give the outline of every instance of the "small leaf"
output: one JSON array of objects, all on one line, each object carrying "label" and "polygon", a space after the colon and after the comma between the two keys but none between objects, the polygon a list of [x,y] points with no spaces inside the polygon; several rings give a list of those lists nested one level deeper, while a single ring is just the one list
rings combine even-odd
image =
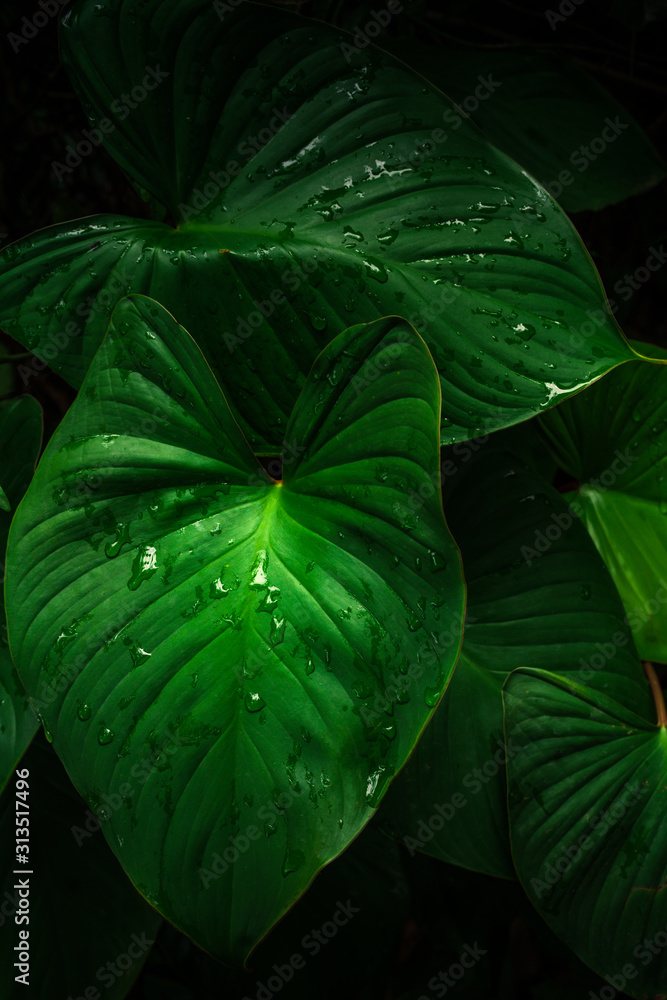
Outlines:
[{"label": "small leaf", "polygon": [[579,482],[574,499],[622,597],[640,658],[667,663],[667,370],[667,351],[656,346],[634,343],[636,350],[657,360],[655,365],[642,360],[623,366],[539,420],[558,462]]}]

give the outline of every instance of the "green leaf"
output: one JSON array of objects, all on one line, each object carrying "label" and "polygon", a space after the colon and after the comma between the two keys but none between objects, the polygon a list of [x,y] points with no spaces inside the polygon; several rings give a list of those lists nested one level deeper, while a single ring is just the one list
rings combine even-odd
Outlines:
[{"label": "green leaf", "polygon": [[667,391],[667,351],[656,346],[635,343],[636,350],[664,361],[654,365],[639,361],[620,368],[540,420],[557,460],[578,482],[576,494],[587,528],[606,563],[623,600],[640,658],[667,663]]},{"label": "green leaf", "polygon": [[536,670],[520,670],[510,676],[505,689],[506,735],[519,749],[508,765],[508,795],[513,855],[520,878],[531,900],[553,930],[590,966],[609,980],[615,989],[643,999],[665,997],[667,921],[667,875],[663,831],[667,797],[667,731],[646,721],[620,702],[568,679]]},{"label": "green leaf", "polygon": [[[8,559],[12,589],[7,601],[10,643],[22,678],[31,694],[46,685],[58,696],[42,708],[56,748],[79,791],[94,805],[102,794],[126,789],[127,804],[112,815],[106,835],[128,874],[150,902],[212,954],[238,962],[301,895],[319,869],[342,851],[368,822],[394,773],[404,764],[446,686],[459,650],[464,596],[460,558],[443,519],[439,487],[416,514],[409,509],[405,497],[438,481],[439,381],[422,339],[403,322],[384,320],[345,331],[319,356],[291,417],[285,440],[282,483],[276,483],[258,466],[196,344],[156,302],[139,297],[122,302],[78,396],[53,437],[12,526]],[[415,665],[421,678],[392,714],[367,720],[372,699]],[[459,637],[445,648],[437,639],[444,625]],[[137,775],[151,759],[155,763],[139,789]]]},{"label": "green leaf", "polygon": [[[168,207],[173,224],[104,215],[45,229],[7,248],[0,256],[1,320],[4,328],[78,387],[105,332],[113,304],[127,292],[149,293],[190,330],[220,382],[244,431],[261,454],[278,451],[289,415],[316,353],[345,326],[395,314],[405,315],[427,341],[446,389],[441,441],[447,444],[519,422],[577,390],[634,354],[606,310],[599,278],[581,241],[562,211],[533,179],[456,116],[447,98],[381,49],[352,47],[353,35],[289,13],[243,3],[218,15],[210,0],[147,0],[138,10],[121,0],[108,0],[102,5],[78,2],[63,17],[62,56],[99,137],[135,181]],[[569,347],[572,336],[593,323],[592,340],[579,349]],[[64,154],[55,172],[69,170]]]},{"label": "green leaf", "polygon": [[[51,748],[35,740],[20,764],[22,777],[28,769],[27,784],[8,787],[3,794],[0,821],[0,845],[2,852],[2,909],[0,913],[0,986],[5,1000],[18,1000],[27,996],[34,1000],[52,1000],[86,995],[111,1000],[122,1000],[141,971],[161,919],[138,895],[118,865],[99,830],[99,822],[85,807]],[[16,862],[17,808],[21,819],[29,818],[29,865]],[[19,961],[19,933],[28,931],[29,985],[14,979],[25,971],[13,965]]]},{"label": "green leaf", "polygon": [[585,528],[559,494],[518,459],[495,450],[491,440],[479,446],[477,461],[472,459],[469,443],[444,452],[443,472],[448,489],[444,500],[449,526],[462,552],[468,595],[463,647],[452,681],[413,756],[388,793],[380,814],[412,853],[417,849],[449,862],[491,875],[513,879],[506,805],[505,762],[513,758],[515,742],[503,740],[502,686],[510,672],[521,665],[588,678],[593,686],[641,712],[650,710],[651,702],[616,589]]},{"label": "green leaf", "polygon": [[29,744],[38,728],[38,720],[17,675],[7,644],[4,611],[4,559],[12,513],[23,496],[33,474],[42,441],[42,411],[36,400],[28,395],[9,403],[0,413],[0,492],[7,502],[0,510],[0,551],[2,558],[0,577],[0,792],[4,788],[16,764]]},{"label": "green leaf", "polygon": [[[403,41],[390,45],[390,50],[404,59],[454,100],[462,117],[469,116],[489,141],[527,169],[568,212],[602,208],[644,191],[660,182],[667,175],[666,165],[640,125],[626,109],[586,71],[574,61],[548,49],[495,51],[427,45]],[[484,84],[488,79],[496,84],[491,96]]]}]

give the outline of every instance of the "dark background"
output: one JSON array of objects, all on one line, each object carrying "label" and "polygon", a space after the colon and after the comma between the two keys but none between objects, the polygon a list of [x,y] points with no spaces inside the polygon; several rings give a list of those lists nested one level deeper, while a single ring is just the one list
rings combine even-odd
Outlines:
[{"label": "dark background", "polygon": [[[393,845],[371,828],[317,880],[313,889],[278,929],[275,942],[260,950],[255,976],[227,972],[166,923],[129,997],[133,1000],[184,1000],[253,997],[274,962],[283,962],[309,929],[329,919],[338,899],[355,899],[362,913],[274,995],[369,998],[434,997],[427,985],[430,976],[456,962],[464,944],[478,941],[487,954],[448,995],[505,1000],[584,1000],[604,986],[550,933],[515,885],[454,869],[423,856],[397,855]],[[148,217],[150,212],[108,153],[100,146],[78,168],[58,181],[51,166],[89,125],[58,58],[57,17],[15,52],[6,38],[39,4],[5,0],[0,12],[0,70],[3,90],[0,171],[0,247],[49,224],[102,212]],[[667,2],[569,2],[564,9],[573,11],[552,28],[544,11],[558,13],[560,4],[445,2],[426,0],[407,5],[406,16],[393,19],[388,36],[408,35],[438,47],[442,44],[491,53],[546,46],[569,57],[594,76],[634,117],[664,159],[667,155],[667,66],[665,55]],[[667,181],[599,211],[584,211],[571,216],[609,291],[619,277],[644,265],[650,249],[667,241]],[[616,314],[627,336],[667,346],[666,275],[658,270]],[[45,408],[47,437],[72,401],[74,391],[49,369],[31,380],[29,390]],[[384,4],[305,1],[282,5],[353,28]],[[3,399],[23,390],[14,368],[0,364]],[[0,343],[11,353],[22,354],[22,347],[0,333]]]}]

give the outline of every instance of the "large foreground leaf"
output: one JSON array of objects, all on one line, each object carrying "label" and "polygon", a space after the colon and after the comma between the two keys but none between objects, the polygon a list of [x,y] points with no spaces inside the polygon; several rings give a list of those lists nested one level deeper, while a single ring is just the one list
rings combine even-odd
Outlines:
[{"label": "large foreground leaf", "polygon": [[667,911],[665,838],[667,834],[667,731],[632,712],[627,706],[566,678],[537,671],[518,671],[511,676],[505,690],[506,735],[520,750],[508,763],[509,801],[512,848],[518,874],[531,900],[557,934],[616,989],[641,998],[664,998],[667,992]]},{"label": "large foreground leaf", "polygon": [[[119,866],[99,830],[99,822],[86,808],[51,749],[36,739],[23,758],[19,771],[23,783],[8,786],[0,801],[0,846],[2,850],[2,907],[0,913],[0,982],[4,1000],[64,1000],[87,996],[92,1000],[119,1000],[126,995],[148,955],[161,920],[158,914],[138,895]],[[15,966],[20,931],[28,933],[28,981],[15,979],[26,971]],[[28,817],[30,838],[20,837],[19,842],[29,844],[27,865],[17,859],[16,808],[23,828]]]},{"label": "large foreground leaf", "polygon": [[[407,758],[446,686],[460,646],[463,588],[459,554],[444,522],[439,491],[414,515],[405,497],[438,479],[439,393],[437,374],[423,340],[403,322],[381,321],[346,331],[319,357],[289,422],[283,459],[284,483],[276,483],[257,465],[195,343],[157,304],[142,297],[123,302],[76,400],[51,441],[11,530],[8,561],[12,589],[7,596],[9,639],[21,676],[31,693],[46,681],[60,693],[43,711],[55,745],[80,793],[95,807],[104,793],[123,797],[106,828],[111,845],[140,891],[164,914],[212,953],[238,962],[306,888],[316,873],[355,837],[374,812],[392,776]],[[364,712],[394,674],[419,668],[420,680],[391,716],[368,723]],[[445,648],[437,637],[445,625],[459,637]],[[155,768],[143,779],[145,761],[155,759]]]},{"label": "large foreground leaf", "polygon": [[[63,16],[62,55],[98,135],[141,187],[166,206],[174,225],[106,215],[45,229],[7,248],[0,258],[1,321],[6,329],[78,387],[106,329],[113,304],[128,291],[151,294],[187,326],[211,365],[250,440],[264,453],[277,452],[295,399],[317,352],[354,318],[358,322],[400,313],[426,338],[447,391],[441,438],[447,444],[517,422],[552,404],[634,355],[604,307],[601,284],[581,241],[560,208],[535,181],[454,114],[447,98],[386,52],[351,47],[352,36],[321,23],[250,3],[226,5],[221,18],[210,0],[109,0],[97,5],[78,0]],[[582,348],[569,348],[572,335],[589,325],[594,332]]]},{"label": "large foreground leaf", "polygon": [[19,680],[7,646],[4,612],[4,560],[8,534],[12,516],[32,477],[42,441],[42,414],[40,406],[34,398],[26,396],[9,403],[0,413],[0,492],[6,501],[0,505],[0,781],[0,792],[38,728],[37,717],[27,698],[25,690]]},{"label": "large foreground leaf", "polygon": [[380,814],[411,851],[420,850],[449,862],[493,875],[514,878],[507,822],[505,764],[517,751],[514,740],[503,740],[502,686],[510,672],[523,665],[585,678],[594,688],[611,694],[636,711],[650,711],[651,701],[618,594],[603,563],[578,516],[546,481],[509,454],[494,451],[493,439],[480,447],[476,461],[461,446],[445,451],[443,466],[446,481],[445,506],[450,527],[462,553],[468,591],[464,644],[455,672],[443,699],[411,759],[387,795]]},{"label": "large foreground leaf", "polygon": [[[636,362],[618,369],[576,398],[551,412],[541,422],[560,464],[579,481],[576,495],[589,531],[607,565],[621,595],[641,658],[667,663],[667,373],[663,366]],[[667,351],[656,346],[636,343],[635,348],[658,359],[667,359]]]}]

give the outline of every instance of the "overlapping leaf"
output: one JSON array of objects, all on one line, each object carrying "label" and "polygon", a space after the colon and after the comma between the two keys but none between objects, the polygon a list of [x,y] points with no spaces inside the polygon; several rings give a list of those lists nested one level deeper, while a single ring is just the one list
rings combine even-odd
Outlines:
[{"label": "overlapping leaf", "polygon": [[469,116],[489,141],[513,158],[538,179],[568,212],[602,208],[644,191],[664,179],[666,170],[664,162],[635,118],[579,64],[550,49],[500,51],[398,42],[389,47],[442,90],[457,104],[456,116]]},{"label": "overlapping leaf", "polygon": [[443,470],[447,484],[445,506],[451,530],[462,551],[468,594],[463,650],[449,687],[414,754],[388,794],[380,814],[411,851],[420,850],[450,862],[495,876],[514,878],[507,821],[505,765],[517,752],[514,739],[503,740],[502,686],[511,671],[521,666],[535,666],[581,679],[643,713],[651,708],[651,700],[615,586],[578,516],[546,481],[511,455],[495,449],[494,439],[479,446],[475,460],[470,445],[458,445],[444,453]]},{"label": "overlapping leaf", "polygon": [[629,706],[567,678],[536,670],[520,670],[510,676],[505,689],[506,735],[519,749],[508,764],[508,795],[513,855],[519,877],[533,903],[553,929],[589,965],[609,980],[615,990],[641,999],[665,997],[667,920],[667,864],[664,851],[667,796],[667,730],[633,713]]},{"label": "overlapping leaf", "polygon": [[[141,297],[123,302],[77,398],[53,437],[12,527],[8,557],[10,588],[7,599],[10,644],[29,692],[49,684],[58,697],[43,712],[55,745],[77,787],[94,807],[106,793],[124,800],[108,821],[107,837],[130,877],[150,902],[210,952],[238,962],[303,892],[318,870],[352,841],[374,812],[392,776],[406,760],[444,690],[456,660],[462,624],[463,587],[459,554],[443,519],[439,487],[416,513],[405,498],[437,481],[440,394],[437,373],[422,339],[402,321],[384,320],[345,331],[319,357],[289,422],[283,458],[283,483],[273,482],[257,464],[195,342],[156,303]],[[421,678],[390,718],[368,719],[369,706],[392,678],[416,665]],[[438,639],[444,625],[458,638],[445,647]]]},{"label": "overlapping leaf", "polygon": [[[634,355],[606,312],[600,282],[580,239],[558,206],[535,181],[453,113],[450,101],[407,67],[379,49],[354,47],[352,35],[289,13],[244,2],[217,9],[209,0],[109,0],[93,5],[79,0],[64,15],[61,52],[97,134],[139,185],[167,207],[173,225],[105,215],[46,229],[9,247],[0,256],[1,323],[78,387],[105,332],[113,302],[130,290],[151,294],[187,326],[209,361],[249,438],[264,454],[277,451],[295,399],[316,353],[348,324],[397,313],[407,316],[428,342],[447,392],[442,424],[443,444],[518,422],[552,404]],[[589,343],[572,349],[570,339],[590,321],[591,312],[601,318]],[[55,172],[75,169],[78,153],[63,153]]]},{"label": "overlapping leaf", "polygon": [[[558,461],[578,482],[576,498],[581,505],[587,527],[609,570],[622,597],[640,657],[667,663],[667,374],[662,364],[651,365],[637,362],[620,368],[577,397],[554,410],[540,421]],[[638,350],[657,359],[667,359],[667,351],[652,345],[636,344]]]}]

